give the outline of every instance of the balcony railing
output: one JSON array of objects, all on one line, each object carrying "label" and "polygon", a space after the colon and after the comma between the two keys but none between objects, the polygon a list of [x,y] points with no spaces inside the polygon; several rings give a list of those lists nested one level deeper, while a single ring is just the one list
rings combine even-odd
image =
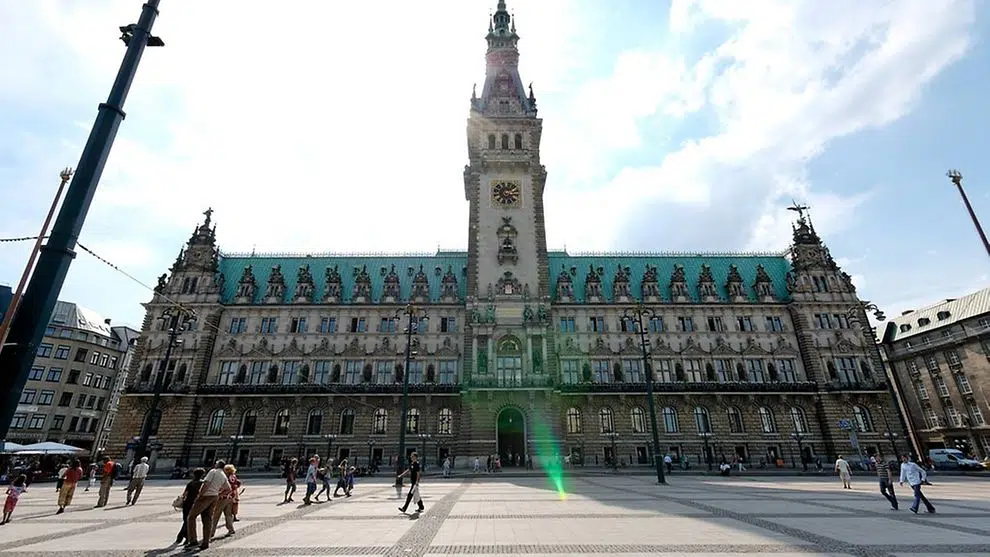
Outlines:
[{"label": "balcony railing", "polygon": [[[654,383],[653,390],[658,393],[688,392],[711,393],[774,392],[817,392],[817,386],[814,382],[774,383],[757,383],[735,382],[724,383],[716,382],[687,382],[665,383]],[[646,393],[646,382],[636,383],[622,382],[620,383],[589,383],[563,384],[559,387],[562,392],[569,393]]]},{"label": "balcony railing", "polygon": [[886,391],[888,387],[886,382],[881,380],[875,381],[849,382],[834,381],[830,382],[825,385],[825,389],[829,391]]},{"label": "balcony railing", "polygon": [[[154,385],[150,382],[143,382],[139,383],[133,384],[126,388],[125,393],[132,394],[138,393],[143,394],[149,394],[154,392]],[[161,391],[164,394],[184,394],[190,392],[190,385],[183,383],[181,384],[173,384],[163,387]]]},{"label": "balcony railing", "polygon": [[[400,383],[380,384],[360,383],[362,384],[295,384],[291,385],[269,384],[204,385],[199,388],[199,394],[227,394],[231,395],[270,394],[276,395],[287,394],[306,394],[317,395],[324,394],[328,395],[337,394],[401,394],[404,386]],[[417,383],[408,385],[408,392],[412,394],[447,394],[459,392],[460,386],[455,384]]]},{"label": "balcony railing", "polygon": [[471,378],[468,386],[471,388],[490,388],[513,389],[538,388],[552,388],[554,385],[553,377],[546,375],[534,375],[519,377],[503,377],[487,375],[476,375]]}]

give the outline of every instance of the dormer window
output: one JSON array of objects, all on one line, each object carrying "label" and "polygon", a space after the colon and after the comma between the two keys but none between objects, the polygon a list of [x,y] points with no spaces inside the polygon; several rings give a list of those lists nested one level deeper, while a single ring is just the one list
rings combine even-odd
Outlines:
[{"label": "dormer window", "polygon": [[907,324],[901,324],[899,328],[900,332],[906,332],[911,330],[911,325]]},{"label": "dormer window", "polygon": [[946,311],[941,311],[937,313],[937,319],[941,321],[946,319],[950,317],[950,312]]},{"label": "dormer window", "polygon": [[918,321],[918,325],[921,326],[925,326],[929,324],[930,324],[930,319],[926,318],[919,318]]}]

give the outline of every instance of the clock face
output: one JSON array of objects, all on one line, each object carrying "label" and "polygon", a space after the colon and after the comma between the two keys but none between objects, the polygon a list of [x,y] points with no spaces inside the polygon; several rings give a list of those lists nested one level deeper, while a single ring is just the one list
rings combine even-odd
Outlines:
[{"label": "clock face", "polygon": [[494,203],[501,206],[506,207],[518,205],[521,195],[521,190],[519,182],[507,181],[495,181],[492,186],[492,198]]}]

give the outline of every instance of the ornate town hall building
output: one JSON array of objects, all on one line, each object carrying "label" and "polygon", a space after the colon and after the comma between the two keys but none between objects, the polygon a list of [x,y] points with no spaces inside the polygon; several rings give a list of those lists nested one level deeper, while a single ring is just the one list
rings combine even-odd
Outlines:
[{"label": "ornate town hall building", "polygon": [[[694,254],[576,255],[547,249],[543,197],[547,174],[539,159],[542,125],[533,91],[525,88],[518,72],[518,34],[502,1],[489,28],[485,84],[471,96],[464,192],[470,208],[468,250],[416,256],[234,255],[218,251],[210,210],[157,288],[148,310],[128,387],[108,452],[124,457],[150,408],[155,377],[163,372],[167,384],[151,432],[159,470],[172,464],[197,465],[233,455],[239,466],[261,467],[287,457],[328,450],[363,465],[370,458],[386,465],[397,457],[399,428],[406,427],[408,449],[418,449],[430,464],[449,454],[460,468],[475,457],[499,452],[508,465],[515,455],[581,455],[585,464],[648,465],[653,451],[646,397],[647,374],[655,381],[659,452],[686,458],[692,467],[740,454],[748,463],[790,466],[799,459],[871,452],[885,444],[879,406],[895,421],[885,380],[869,340],[849,315],[863,318],[854,289],[799,207],[791,249],[786,254]],[[162,367],[168,336],[157,316],[175,302],[195,310],[199,320]],[[651,351],[645,359],[636,333],[621,316],[641,300],[657,313],[645,322]],[[406,369],[406,304],[413,304],[429,317],[415,326],[414,357]],[[407,424],[400,424],[402,380],[410,380]]]}]

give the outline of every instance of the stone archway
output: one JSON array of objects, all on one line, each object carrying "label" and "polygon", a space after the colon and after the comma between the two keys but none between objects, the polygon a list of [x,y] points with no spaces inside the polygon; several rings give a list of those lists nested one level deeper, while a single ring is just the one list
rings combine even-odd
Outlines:
[{"label": "stone archway", "polygon": [[514,407],[505,407],[498,413],[496,423],[497,454],[501,457],[502,467],[515,465],[517,461],[513,456],[518,455],[518,464],[523,465],[525,455],[527,451],[526,440],[526,421],[522,411]]}]

